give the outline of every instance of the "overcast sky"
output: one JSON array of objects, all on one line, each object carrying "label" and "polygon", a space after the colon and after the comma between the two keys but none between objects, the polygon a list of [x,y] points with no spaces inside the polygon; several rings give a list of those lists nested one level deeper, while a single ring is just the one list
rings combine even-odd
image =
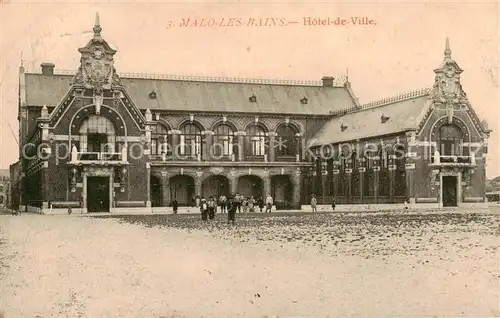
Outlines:
[{"label": "overcast sky", "polygon": [[[465,71],[462,75],[463,86],[475,110],[482,119],[487,119],[493,132],[489,142],[487,176],[492,177],[500,174],[499,119],[500,107],[498,89],[499,8],[496,2],[484,3],[464,2],[448,3],[416,2],[373,3],[269,2],[256,2],[220,3],[199,1],[190,3],[158,2],[101,3],[89,1],[84,3],[51,1],[46,3],[8,1],[0,0],[1,49],[0,96],[1,107],[0,140],[0,168],[8,168],[18,157],[16,141],[9,127],[9,123],[17,134],[17,104],[18,70],[22,52],[25,65],[37,69],[42,62],[52,62],[60,69],[77,69],[80,57],[77,49],[89,42],[96,12],[99,12],[103,36],[118,52],[115,57],[117,72],[150,72],[185,75],[276,78],[287,79],[319,80],[323,75],[342,76],[348,70],[353,89],[362,103],[423,87],[431,87],[434,82],[434,70],[442,61],[446,35],[450,40],[452,56]],[[375,26],[303,26],[303,17],[336,18],[367,17],[377,22]],[[242,20],[242,27],[179,27],[183,19],[194,19],[225,19],[225,25],[232,18]],[[299,23],[286,26],[246,26],[250,19],[273,18]]]}]

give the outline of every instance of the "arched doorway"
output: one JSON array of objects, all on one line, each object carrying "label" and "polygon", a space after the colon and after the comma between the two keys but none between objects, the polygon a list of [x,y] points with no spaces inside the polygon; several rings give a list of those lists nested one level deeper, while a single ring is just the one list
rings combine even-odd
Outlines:
[{"label": "arched doorway", "polygon": [[282,205],[284,206],[291,205],[293,200],[292,195],[293,197],[293,185],[288,175],[280,175],[271,177],[271,195],[274,199],[276,205]]},{"label": "arched doorway", "polygon": [[193,199],[195,195],[195,182],[193,177],[185,175],[178,175],[170,178],[170,196],[172,200],[176,199],[180,207],[181,206],[192,206],[194,203]]},{"label": "arched doorway", "polygon": [[150,175],[150,185],[151,205],[153,207],[162,207],[163,205],[163,199],[162,186],[160,178],[154,175]]},{"label": "arched doorway", "polygon": [[203,181],[202,188],[202,196],[206,198],[212,196],[218,198],[223,195],[227,197],[230,195],[229,191],[230,191],[228,179],[224,176],[220,175],[215,175],[207,178]]},{"label": "arched doorway", "polygon": [[253,175],[247,175],[239,178],[238,183],[238,193],[245,196],[245,197],[249,197],[253,196],[255,198],[264,197],[263,190],[263,186],[262,179],[257,176]]}]

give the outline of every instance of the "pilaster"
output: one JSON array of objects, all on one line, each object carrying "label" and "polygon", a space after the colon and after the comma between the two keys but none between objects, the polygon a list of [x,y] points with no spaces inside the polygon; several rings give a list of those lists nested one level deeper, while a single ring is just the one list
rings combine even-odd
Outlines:
[{"label": "pilaster", "polygon": [[170,194],[171,193],[170,188],[170,180],[167,172],[163,172],[161,173],[162,181],[162,200],[163,198],[162,206],[167,207],[165,206],[169,206],[171,201]]},{"label": "pilaster", "polygon": [[274,162],[275,160],[277,150],[276,143],[276,139],[277,133],[272,131],[268,133],[269,143],[268,151],[269,157],[268,155],[269,162]]},{"label": "pilaster", "polygon": [[150,163],[146,163],[146,172],[147,182],[146,186],[147,190],[147,196],[146,207],[150,208],[151,206],[151,170]]}]

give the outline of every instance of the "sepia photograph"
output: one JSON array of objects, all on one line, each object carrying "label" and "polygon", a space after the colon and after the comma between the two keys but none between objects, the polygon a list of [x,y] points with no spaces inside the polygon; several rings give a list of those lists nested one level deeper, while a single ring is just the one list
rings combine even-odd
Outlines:
[{"label": "sepia photograph", "polygon": [[499,89],[500,7],[498,1],[361,1],[32,1],[0,0],[0,318],[185,318],[386,317],[500,317],[500,150]]}]

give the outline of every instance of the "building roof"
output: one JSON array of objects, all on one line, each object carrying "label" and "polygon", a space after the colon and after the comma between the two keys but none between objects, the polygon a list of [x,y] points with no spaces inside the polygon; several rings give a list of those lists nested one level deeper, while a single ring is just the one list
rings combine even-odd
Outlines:
[{"label": "building roof", "polygon": [[[411,129],[416,129],[424,111],[427,109],[426,104],[429,99],[429,90],[423,89],[411,93],[403,94],[398,97],[390,99],[386,102],[383,101],[362,106],[360,110],[352,112],[342,116],[333,118],[326,123],[323,127],[310,141],[310,146],[315,146],[349,141],[391,134],[405,131]],[[382,116],[389,118],[382,124]],[[344,125],[344,131],[341,130]]]},{"label": "building roof", "polygon": [[[173,110],[211,112],[241,112],[327,115],[332,111],[355,106],[355,100],[346,87],[326,87],[319,85],[294,85],[293,82],[283,84],[255,83],[241,83],[216,81],[138,78],[122,77],[123,86],[139,109],[164,110]],[[68,90],[73,77],[69,75],[47,75],[26,73],[27,106],[57,106]],[[150,92],[156,92],[156,99],[150,99]],[[257,102],[250,102],[249,99],[254,94]],[[304,97],[308,100],[306,104],[300,102]]]}]

